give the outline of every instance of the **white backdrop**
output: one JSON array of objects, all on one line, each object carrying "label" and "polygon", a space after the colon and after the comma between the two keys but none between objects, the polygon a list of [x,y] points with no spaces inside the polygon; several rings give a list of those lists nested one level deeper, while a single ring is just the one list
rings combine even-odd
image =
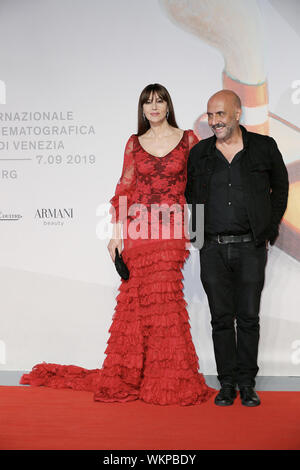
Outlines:
[{"label": "white backdrop", "polygon": [[[0,231],[1,243],[0,266],[1,317],[0,324],[0,370],[26,370],[41,361],[80,365],[89,368],[101,367],[114,308],[119,280],[107,251],[107,241],[97,237],[97,225],[102,221],[96,210],[111,198],[121,171],[124,146],[129,136],[136,132],[138,96],[147,84],[157,82],[167,87],[172,97],[179,126],[185,129],[194,127],[197,120],[205,111],[208,97],[223,87],[222,74],[224,67],[236,80],[254,85],[267,80],[269,93],[270,133],[276,140],[287,164],[294,164],[300,157],[300,109],[299,30],[300,12],[296,0],[286,0],[283,12],[278,1],[206,0],[161,1],[154,0],[0,0],[0,127]],[[261,336],[259,358],[261,375],[300,375],[300,352],[299,287],[300,283],[299,242],[299,186],[294,176],[288,223],[296,228],[270,250],[261,307]],[[201,370],[207,374],[216,374],[212,346],[209,308],[200,282],[198,252],[193,251],[185,267],[185,294],[189,307],[192,333],[200,360]],[[236,38],[233,31],[238,24],[239,28]],[[238,53],[234,63],[234,50]]]}]

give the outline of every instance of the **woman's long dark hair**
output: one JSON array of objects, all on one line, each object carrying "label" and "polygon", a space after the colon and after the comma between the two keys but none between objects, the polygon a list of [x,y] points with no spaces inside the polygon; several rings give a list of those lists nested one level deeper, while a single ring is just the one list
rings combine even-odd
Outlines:
[{"label": "woman's long dark hair", "polygon": [[170,125],[174,127],[178,128],[177,122],[176,122],[174,110],[172,101],[169,93],[165,87],[157,83],[153,84],[150,84],[143,89],[140,96],[138,106],[138,130],[137,135],[139,136],[145,133],[150,127],[148,119],[144,119],[143,114],[143,105],[150,97],[151,93],[156,93],[163,100],[167,102],[168,109],[169,113],[167,120]]}]

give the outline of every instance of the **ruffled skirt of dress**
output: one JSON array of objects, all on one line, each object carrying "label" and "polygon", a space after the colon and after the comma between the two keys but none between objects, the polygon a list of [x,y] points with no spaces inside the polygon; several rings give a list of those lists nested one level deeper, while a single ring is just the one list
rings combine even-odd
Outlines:
[{"label": "ruffled skirt of dress", "polygon": [[36,365],[30,373],[22,376],[20,383],[55,388],[69,388],[94,392],[94,400],[104,402],[124,402],[139,399],[149,404],[168,405],[174,404],[185,405],[193,405],[206,402],[216,391],[206,385],[203,375],[198,372],[198,360],[191,335],[186,303],[183,296],[182,267],[189,253],[182,240],[171,240],[157,244],[137,247],[123,251],[123,257],[130,271],[129,281],[122,281],[120,287],[106,351],[106,357],[101,369],[88,370],[80,367],[45,363]]}]

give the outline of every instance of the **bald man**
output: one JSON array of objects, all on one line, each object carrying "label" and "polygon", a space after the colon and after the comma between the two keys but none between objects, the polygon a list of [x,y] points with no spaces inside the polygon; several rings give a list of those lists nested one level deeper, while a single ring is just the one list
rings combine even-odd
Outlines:
[{"label": "bald man", "polygon": [[[235,93],[229,90],[221,90],[210,98],[207,105],[208,123],[214,133],[212,137],[202,140],[192,148],[188,160],[188,177],[185,195],[188,203],[194,208],[198,204],[204,204],[204,244],[200,251],[201,280],[208,299],[211,315],[212,333],[216,365],[221,388],[215,399],[215,405],[228,406],[233,404],[237,394],[236,390],[238,385],[242,404],[251,407],[258,406],[261,402],[255,390],[255,380],[258,370],[257,360],[259,336],[259,308],[264,279],[268,243],[274,244],[278,233],[279,224],[287,206],[288,188],[288,175],[282,156],[273,138],[247,131],[239,122],[241,115],[241,100]],[[193,220],[194,228],[198,222]]]}]

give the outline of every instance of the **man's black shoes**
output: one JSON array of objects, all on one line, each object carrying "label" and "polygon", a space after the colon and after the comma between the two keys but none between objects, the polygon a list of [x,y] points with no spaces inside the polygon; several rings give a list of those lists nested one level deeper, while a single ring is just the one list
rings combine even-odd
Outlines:
[{"label": "man's black shoes", "polygon": [[[215,404],[219,406],[232,406],[237,395],[236,388],[231,384],[225,384],[227,383],[221,385],[221,389],[215,398]],[[255,407],[261,404],[259,397],[252,386],[240,386],[240,396],[242,405],[249,407]]]},{"label": "man's black shoes", "polygon": [[250,386],[243,386],[245,387],[240,387],[240,396],[242,405],[250,407],[254,407],[260,405],[260,401],[259,397],[252,387]]},{"label": "man's black shoes", "polygon": [[237,394],[235,387],[231,384],[221,384],[221,389],[215,398],[215,404],[219,406],[229,406],[233,404]]}]

